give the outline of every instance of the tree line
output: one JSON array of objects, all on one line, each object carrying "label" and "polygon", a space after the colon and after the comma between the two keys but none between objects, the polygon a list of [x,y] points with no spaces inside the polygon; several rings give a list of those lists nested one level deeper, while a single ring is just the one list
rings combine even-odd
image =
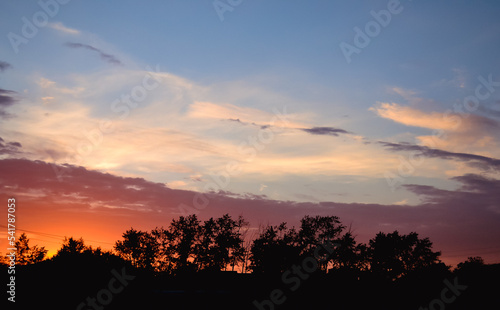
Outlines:
[{"label": "tree line", "polygon": [[[201,222],[195,214],[172,219],[168,227],[158,227],[150,231],[143,231],[132,228],[124,232],[121,239],[116,242],[112,251],[105,251],[85,245],[83,239],[65,238],[62,246],[53,259],[79,254],[84,254],[97,256],[108,255],[117,256],[138,268],[170,274],[186,272],[236,270],[244,273],[269,274],[283,272],[307,257],[314,257],[314,250],[320,244],[329,243],[337,245],[331,254],[319,263],[318,268],[324,272],[331,269],[337,270],[378,273],[389,279],[397,279],[411,272],[435,266],[445,267],[440,258],[441,252],[432,250],[432,242],[427,238],[420,238],[417,233],[401,234],[397,231],[390,233],[380,232],[366,244],[356,242],[354,234],[342,224],[337,216],[304,216],[301,220],[298,228],[288,227],[287,223],[250,228],[249,223],[240,216],[235,219],[228,214]],[[45,258],[47,251],[44,247],[30,246],[28,237],[24,234],[16,241],[17,255],[17,265],[30,264],[40,262]]]}]

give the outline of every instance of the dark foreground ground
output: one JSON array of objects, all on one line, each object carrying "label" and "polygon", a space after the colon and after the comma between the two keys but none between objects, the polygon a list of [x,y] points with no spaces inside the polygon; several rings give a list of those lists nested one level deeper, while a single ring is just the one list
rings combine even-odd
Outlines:
[{"label": "dark foreground ground", "polygon": [[7,302],[9,277],[6,266],[1,267],[4,290],[0,309],[214,309],[386,309],[500,309],[499,293],[500,264],[494,265],[473,266],[465,270],[450,272],[442,269],[416,273],[395,281],[386,280],[382,277],[367,273],[332,272],[328,274],[317,272],[310,274],[288,274],[283,282],[282,274],[263,276],[225,272],[187,274],[176,276],[160,275],[136,269],[122,262],[75,261],[63,262],[46,261],[33,265],[16,267],[16,303]]}]

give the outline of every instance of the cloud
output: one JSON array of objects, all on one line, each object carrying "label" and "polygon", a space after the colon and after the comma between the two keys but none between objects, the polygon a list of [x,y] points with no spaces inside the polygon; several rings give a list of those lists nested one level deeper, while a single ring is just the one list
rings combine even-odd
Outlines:
[{"label": "cloud", "polygon": [[[408,106],[403,106],[396,103],[378,103],[377,107],[371,107],[369,110],[373,111],[382,117],[404,125],[437,130],[444,130],[450,132],[454,132],[462,134],[471,132],[476,133],[480,131],[500,130],[500,125],[498,121],[485,116],[469,113],[456,113],[460,110],[455,106],[442,113],[438,112],[427,112]],[[417,101],[419,102],[425,100],[417,97],[412,97],[413,93],[408,91],[398,90],[400,92],[404,92],[404,96],[407,100]],[[427,105],[424,103],[414,103],[412,104],[422,106]],[[479,107],[480,112],[485,108]],[[408,95],[412,98],[406,98]],[[411,94],[406,94],[408,92]]]},{"label": "cloud", "polygon": [[[500,180],[495,179],[475,174],[466,174],[466,175],[454,177],[453,179],[462,183],[461,191],[481,193],[483,194],[496,193],[496,195],[490,198],[500,198]],[[498,199],[495,201],[500,201]]]},{"label": "cloud", "polygon": [[104,53],[104,52],[99,49],[87,44],[69,42],[65,44],[65,45],[72,48],[82,48],[97,52],[102,60],[103,60],[111,64],[118,65],[122,65],[122,62],[113,55]]},{"label": "cloud", "polygon": [[7,119],[13,117],[13,115],[7,112],[6,113],[6,108],[11,106],[16,103],[17,103],[18,99],[13,96],[17,93],[16,92],[8,90],[2,89],[0,89],[0,118]]},{"label": "cloud", "polygon": [[500,171],[500,159],[497,159],[479,155],[467,153],[460,153],[447,151],[408,143],[392,143],[380,141],[378,143],[382,145],[388,150],[398,152],[405,151],[418,152],[419,155],[431,158],[438,158],[448,160],[457,160],[465,162],[470,166],[481,169],[486,171],[491,170],[495,171]]},{"label": "cloud", "polygon": [[2,72],[8,69],[12,68],[12,65],[4,61],[0,61],[0,72]]},{"label": "cloud", "polygon": [[[290,127],[287,129],[298,129],[304,132],[314,135],[326,135],[337,136],[340,134],[349,134],[351,133],[345,130],[333,127],[322,127],[300,128],[294,128]],[[250,122],[252,123],[242,121],[238,118],[230,118],[226,120],[234,122],[244,125],[251,125],[260,127],[260,129],[264,129],[271,128],[276,127],[268,124],[262,125],[257,124],[254,122]]]},{"label": "cloud", "polygon": [[67,27],[60,22],[56,22],[54,23],[50,23],[47,25],[51,28],[67,34],[77,35],[80,34],[80,31],[72,28]]},{"label": "cloud", "polygon": [[345,130],[332,127],[314,127],[310,128],[305,128],[301,129],[302,131],[315,135],[327,135],[338,136],[340,132],[341,133],[344,134],[348,134],[349,132]]},{"label": "cloud", "polygon": [[407,205],[408,203],[408,199],[403,199],[403,200],[396,202],[394,202],[394,205]]},{"label": "cloud", "polygon": [[233,119],[235,118],[230,118],[226,120],[244,125],[249,125],[256,126],[263,130],[268,128],[272,128],[275,126],[267,125],[269,124],[263,125],[256,124],[255,122],[248,123],[250,122],[244,122],[239,119],[240,118]]},{"label": "cloud", "polygon": [[466,174],[461,176],[453,177],[452,180],[458,181],[462,185],[456,190],[447,190],[439,189],[433,186],[412,184],[403,185],[406,189],[425,198],[425,203],[436,204],[451,203],[455,204],[457,210],[468,204],[477,207],[478,212],[485,207],[489,210],[499,214],[500,216],[500,180],[475,174]]},{"label": "cloud", "polygon": [[289,128],[304,127],[303,124],[292,122],[297,116],[287,112],[286,106],[273,110],[273,113],[249,107],[242,107],[237,105],[226,103],[217,103],[202,101],[196,101],[190,105],[187,115],[192,118],[203,119],[212,119],[227,120],[239,123],[245,125],[249,124],[260,127],[263,129],[270,127]]},{"label": "cloud", "polygon": [[18,142],[7,142],[3,139],[0,136],[0,155],[7,155],[11,156],[20,154],[22,153],[18,150],[23,146]]},{"label": "cloud", "polygon": [[2,89],[0,89],[0,107],[5,107],[9,106],[13,104],[17,101],[12,95],[16,93],[16,92],[8,90]]},{"label": "cloud", "polygon": [[[442,113],[436,112],[427,112],[408,106],[404,106],[394,103],[379,103],[377,106],[370,109],[382,117],[404,125],[418,127],[432,130],[432,135],[423,135],[414,137],[420,144],[432,148],[444,150],[455,153],[469,153],[471,149],[474,149],[475,153],[484,155],[491,158],[500,157],[500,123],[495,114],[481,109],[478,111],[483,115],[468,113],[457,113],[449,109]],[[465,156],[460,156],[454,155],[455,158],[469,159],[475,159]],[[443,155],[445,154],[435,151],[434,154]],[[425,105],[425,103],[415,105],[421,106]],[[454,106],[453,109],[458,110]]]},{"label": "cloud", "polygon": [[432,129],[453,130],[457,127],[457,123],[453,119],[447,118],[441,113],[436,112],[428,113],[412,108],[413,107],[402,106],[396,103],[379,103],[377,107],[370,108],[370,110],[375,112],[381,117],[392,120],[405,125]]},{"label": "cloud", "polygon": [[[265,195],[239,194],[224,191],[203,194],[192,191],[169,188],[162,183],[154,183],[141,178],[123,177],[70,165],[53,165],[45,162],[22,159],[0,159],[0,199],[12,195],[15,188],[16,199],[22,203],[23,225],[35,231],[42,231],[59,235],[75,235],[90,239],[106,241],[111,243],[118,239],[125,230],[131,227],[150,230],[157,226],[166,226],[172,218],[185,214],[178,206],[183,205],[187,213],[196,212],[201,220],[228,213],[234,216],[241,215],[255,227],[261,224],[277,224],[283,221],[288,222],[291,226],[299,224],[299,219],[305,215],[337,215],[344,224],[351,223],[359,242],[366,242],[379,231],[390,232],[397,229],[403,233],[415,231],[433,241],[436,250],[442,250],[445,259],[449,252],[460,253],[458,260],[464,260],[469,256],[483,255],[471,249],[479,247],[491,249],[500,245],[500,180],[470,174],[452,178],[463,185],[456,190],[445,190],[426,185],[403,185],[406,189],[424,198],[424,202],[416,206],[351,203],[323,202],[303,202],[272,200]],[[201,208],[193,208],[194,197],[204,197],[208,204]],[[63,183],[57,180],[55,171],[63,171]],[[499,259],[499,255],[484,254],[486,260]]]}]

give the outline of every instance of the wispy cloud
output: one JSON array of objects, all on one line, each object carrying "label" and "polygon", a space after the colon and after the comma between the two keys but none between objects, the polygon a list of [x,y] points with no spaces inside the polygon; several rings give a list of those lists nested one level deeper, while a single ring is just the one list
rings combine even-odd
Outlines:
[{"label": "wispy cloud", "polygon": [[[297,129],[310,134],[315,135],[324,135],[339,136],[339,134],[349,134],[351,133],[343,129],[332,127],[311,127],[309,128],[287,128],[293,130]],[[257,124],[254,122],[251,123],[242,121],[238,118],[230,118],[226,120],[234,122],[244,125],[249,125],[258,126],[262,129],[271,128],[269,127],[274,127],[274,126],[266,124],[267,125],[261,125]]]},{"label": "wispy cloud", "polygon": [[72,48],[82,48],[90,50],[98,53],[101,59],[111,64],[118,65],[122,65],[122,62],[117,58],[113,55],[105,53],[101,50],[93,46],[86,44],[70,42],[69,42],[65,44],[65,45]]},{"label": "wispy cloud", "polygon": [[397,152],[404,151],[415,151],[419,152],[419,155],[431,158],[437,158],[449,160],[457,160],[465,162],[470,166],[484,170],[496,170],[500,171],[500,160],[484,156],[467,153],[450,152],[448,151],[407,143],[392,143],[380,141],[378,143],[384,146],[388,150]]},{"label": "wispy cloud", "polygon": [[476,131],[482,129],[493,129],[499,126],[498,122],[490,118],[474,114],[460,114],[450,111],[444,113],[436,112],[427,112],[407,106],[403,106],[396,103],[379,103],[378,106],[369,109],[382,117],[404,125],[431,129],[444,130],[452,132],[469,132],[472,130]]},{"label": "wispy cloud", "polygon": [[395,122],[410,126],[433,129],[452,130],[456,129],[458,123],[453,119],[447,118],[441,113],[436,112],[428,113],[407,106],[403,106],[396,103],[379,103],[378,106],[370,108],[370,110],[375,112],[381,117],[395,121]]},{"label": "wispy cloud", "polygon": [[259,126],[264,126],[269,125],[270,121],[274,119],[274,126],[282,128],[295,126],[299,126],[291,122],[292,115],[288,114],[286,115],[287,119],[286,122],[278,118],[274,114],[270,112],[249,107],[244,107],[233,104],[225,103],[219,103],[196,101],[189,106],[188,115],[193,118],[204,119],[216,119],[232,121],[247,125],[248,124]]},{"label": "wispy cloud", "polygon": [[48,26],[49,27],[53,29],[57,30],[61,32],[69,34],[76,35],[80,34],[80,31],[76,29],[70,28],[62,24],[64,23],[61,22],[57,22],[53,23],[49,23]]}]

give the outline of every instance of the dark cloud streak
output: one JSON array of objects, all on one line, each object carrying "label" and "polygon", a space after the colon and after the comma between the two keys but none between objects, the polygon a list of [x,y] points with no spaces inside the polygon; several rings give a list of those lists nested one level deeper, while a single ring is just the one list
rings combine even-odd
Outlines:
[{"label": "dark cloud streak", "polygon": [[0,89],[0,118],[7,119],[13,117],[13,115],[5,111],[6,108],[13,105],[19,101],[13,96],[17,93],[16,92],[8,90],[2,89]]},{"label": "dark cloud streak", "polygon": [[90,45],[86,44],[70,42],[69,42],[65,44],[65,45],[71,48],[82,48],[90,50],[98,53],[101,59],[111,64],[118,65],[123,65],[122,62],[113,55],[104,53],[103,51]]},{"label": "dark cloud streak", "polygon": [[[332,127],[312,127],[310,128],[292,128],[290,129],[296,130],[300,130],[307,133],[314,135],[322,135],[339,136],[339,134],[350,134],[352,133],[343,129]],[[226,120],[234,122],[244,125],[249,125],[258,126],[262,129],[266,129],[274,126],[268,125],[259,125],[253,122],[251,123],[244,122],[239,119],[237,119],[231,118]]]},{"label": "dark cloud streak", "polygon": [[0,136],[0,155],[17,155],[22,153],[18,150],[23,146],[18,142],[7,142],[3,139]]},{"label": "dark cloud streak", "polygon": [[437,158],[449,160],[457,160],[461,161],[466,162],[469,166],[481,169],[486,171],[493,170],[500,171],[500,160],[484,156],[466,153],[459,153],[446,151],[412,144],[408,143],[392,143],[380,141],[378,143],[382,145],[387,149],[391,151],[400,152],[404,151],[419,152],[420,155],[431,158]]},{"label": "dark cloud streak", "polygon": [[347,131],[342,129],[331,127],[313,127],[311,128],[305,128],[301,129],[302,131],[315,135],[328,135],[337,136],[340,134],[347,134],[351,133]]}]

